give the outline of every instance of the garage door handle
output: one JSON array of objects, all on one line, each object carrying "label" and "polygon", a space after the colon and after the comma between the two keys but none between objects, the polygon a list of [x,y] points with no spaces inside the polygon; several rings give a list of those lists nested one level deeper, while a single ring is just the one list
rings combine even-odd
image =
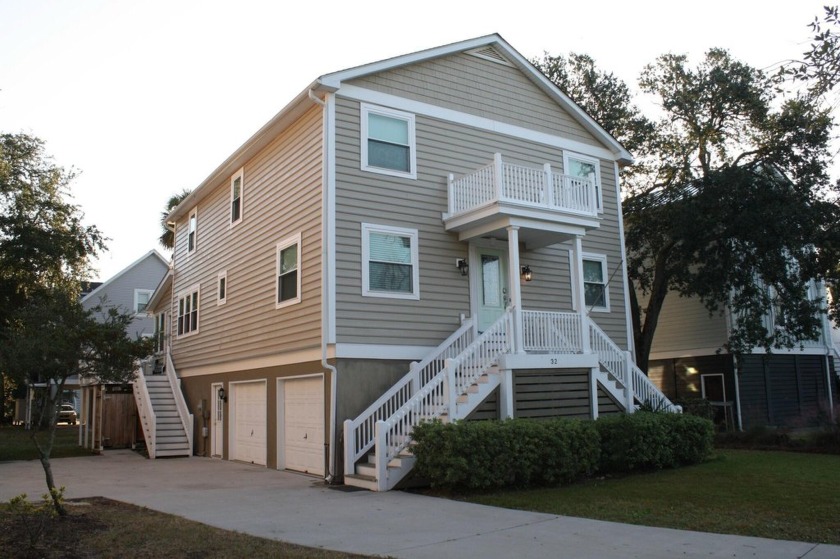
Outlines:
[{"label": "garage door handle", "polygon": [[308,434],[305,434],[303,438],[306,439],[308,438]]}]

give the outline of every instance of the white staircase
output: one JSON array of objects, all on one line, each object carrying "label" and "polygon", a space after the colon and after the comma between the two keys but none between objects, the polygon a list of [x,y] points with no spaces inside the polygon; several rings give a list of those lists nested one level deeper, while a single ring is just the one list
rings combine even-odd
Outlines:
[{"label": "white staircase", "polygon": [[[410,471],[416,461],[410,451],[411,435],[413,427],[425,421],[439,420],[445,422],[464,419],[502,383],[498,364],[499,356],[512,352],[514,322],[511,308],[498,321],[474,339],[473,319],[469,319],[451,336],[422,361],[413,363],[409,372],[357,418],[344,423],[345,484],[384,492],[395,487]],[[681,410],[667,399],[634,364],[629,353],[622,350],[591,320],[572,313],[532,313],[529,319],[537,328],[525,328],[538,335],[526,335],[525,344],[526,349],[563,354],[583,351],[581,324],[587,326],[590,350],[598,355],[600,369],[596,380],[629,412],[635,411],[638,404],[649,404],[652,408],[676,412]]]},{"label": "white staircase", "polygon": [[158,368],[162,374],[149,374],[154,367],[147,364],[138,371],[134,383],[134,393],[150,459],[161,457],[190,456],[192,452],[193,415],[188,412],[180,387],[180,379],[176,378],[171,358],[167,353],[162,365]]}]

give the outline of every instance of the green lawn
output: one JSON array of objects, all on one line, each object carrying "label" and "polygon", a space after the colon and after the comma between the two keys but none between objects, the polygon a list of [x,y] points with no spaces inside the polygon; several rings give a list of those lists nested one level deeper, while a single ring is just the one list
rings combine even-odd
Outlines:
[{"label": "green lawn", "polygon": [[489,505],[643,525],[823,543],[840,544],[840,456],[767,451],[724,450],[702,465],[614,479],[597,480],[562,488],[500,492],[465,497],[469,501]]},{"label": "green lawn", "polygon": [[[19,460],[33,460],[38,459],[37,451],[30,437],[31,432],[20,426],[1,426],[0,431],[0,461]],[[79,456],[88,456],[95,453],[78,446],[78,426],[62,425],[57,426],[55,442],[51,454],[51,458],[57,458]],[[47,436],[46,431],[38,434],[39,441],[45,441]]]}]

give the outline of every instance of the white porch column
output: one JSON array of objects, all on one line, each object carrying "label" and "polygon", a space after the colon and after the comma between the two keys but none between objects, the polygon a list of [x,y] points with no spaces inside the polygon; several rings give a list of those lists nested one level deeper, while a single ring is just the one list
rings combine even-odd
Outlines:
[{"label": "white porch column", "polygon": [[520,277],[519,247],[518,238],[518,226],[508,226],[509,272],[510,297],[514,310],[513,314],[514,322],[514,330],[513,353],[524,353],[524,344]]},{"label": "white porch column", "polygon": [[572,269],[570,270],[572,277],[572,282],[573,298],[577,305],[577,311],[580,316],[582,349],[583,353],[591,353],[588,319],[585,299],[584,286],[582,252],[582,241],[580,236],[576,236],[574,240],[572,252]]},{"label": "white porch column", "polygon": [[499,415],[499,419],[510,419],[514,417],[513,389],[512,382],[512,369],[505,369],[499,371],[501,378],[498,407]]},{"label": "white porch column", "polygon": [[597,420],[599,416],[598,399],[598,387],[597,374],[599,370],[596,368],[592,368],[589,373],[590,389],[591,411],[591,420]]}]

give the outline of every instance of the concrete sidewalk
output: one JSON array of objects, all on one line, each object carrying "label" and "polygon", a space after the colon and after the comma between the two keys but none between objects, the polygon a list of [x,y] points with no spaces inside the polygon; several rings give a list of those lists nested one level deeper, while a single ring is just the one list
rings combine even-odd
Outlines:
[{"label": "concrete sidewalk", "polygon": [[[410,559],[457,557],[508,558],[522,559],[552,557],[614,559],[639,558],[685,558],[840,559],[840,546],[763,539],[644,527],[545,514],[508,510],[399,492],[378,493],[325,487],[319,479],[231,462],[200,458],[147,460],[130,451],[110,451],[101,456],[52,460],[56,483],[67,487],[66,498],[105,496],[223,528],[303,545],[371,555],[387,555]],[[24,492],[33,497],[45,493],[43,470],[37,461],[0,462],[0,502]]]}]

